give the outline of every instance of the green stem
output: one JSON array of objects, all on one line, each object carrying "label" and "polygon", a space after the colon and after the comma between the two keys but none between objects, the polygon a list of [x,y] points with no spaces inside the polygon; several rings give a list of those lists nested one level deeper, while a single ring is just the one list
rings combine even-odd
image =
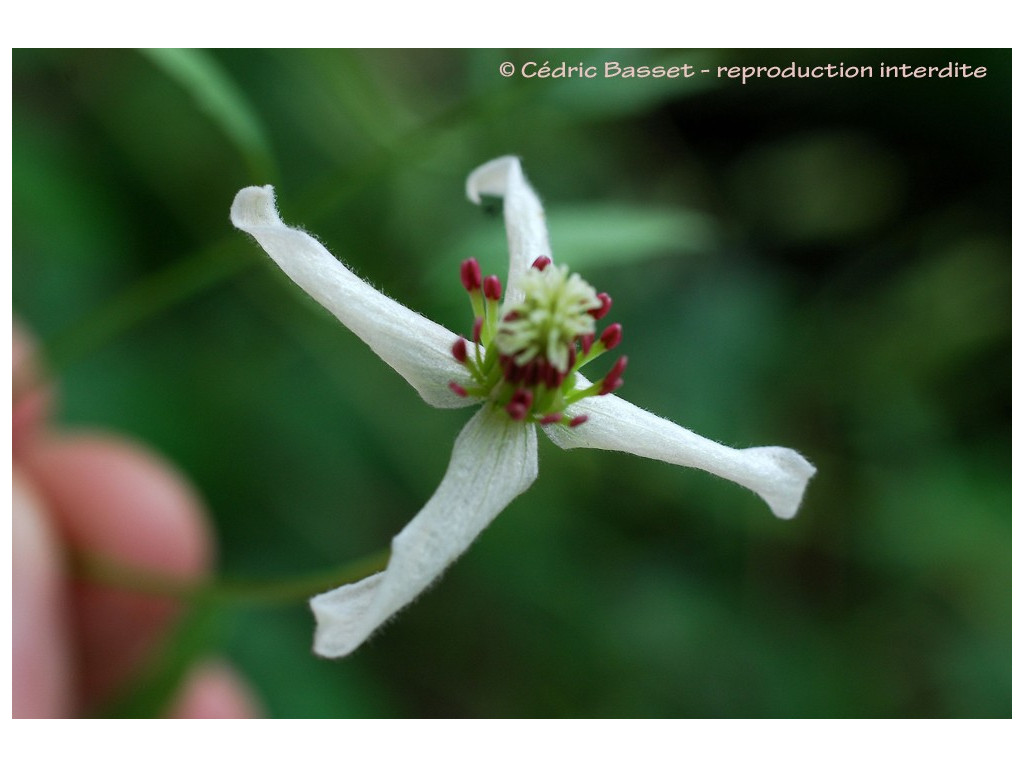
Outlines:
[{"label": "green stem", "polygon": [[600,379],[584,389],[580,390],[575,390],[565,396],[564,402],[568,406],[586,398],[599,395],[604,382],[604,380]]},{"label": "green stem", "polygon": [[156,596],[172,597],[191,602],[210,601],[270,603],[294,602],[345,584],[354,582],[385,568],[390,552],[386,549],[367,557],[347,563],[342,567],[283,580],[211,580],[181,578],[124,565],[93,554],[81,553],[75,559],[74,573],[80,580]]},{"label": "green stem", "polygon": [[233,242],[226,237],[218,244],[205,248],[190,256],[179,260],[137,282],[117,297],[97,310],[50,344],[47,357],[53,375],[57,375],[72,363],[96,351],[131,328],[177,304],[258,263],[245,249],[245,239]]}]

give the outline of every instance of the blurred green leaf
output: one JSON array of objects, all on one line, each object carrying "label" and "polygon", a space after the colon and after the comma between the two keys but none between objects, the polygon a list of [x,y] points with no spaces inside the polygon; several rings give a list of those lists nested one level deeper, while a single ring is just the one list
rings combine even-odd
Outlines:
[{"label": "blurred green leaf", "polygon": [[901,466],[892,466],[873,475],[864,524],[864,559],[878,561],[899,580],[910,578],[922,581],[957,608],[964,620],[979,628],[1010,626],[1011,542],[1004,537],[1010,517],[1010,490],[1003,481],[1002,468],[997,461],[966,461],[928,454],[910,458]]},{"label": "blurred green leaf", "polygon": [[33,316],[37,332],[46,337],[72,327],[104,300],[112,284],[122,284],[136,265],[121,256],[132,244],[130,228],[121,214],[119,190],[95,182],[97,176],[87,156],[85,143],[57,130],[37,116],[21,111],[13,115],[12,185],[16,191],[12,201],[14,262],[12,288],[15,311]]},{"label": "blurred green leaf", "polygon": [[573,270],[587,270],[602,266],[624,267],[653,257],[666,255],[692,257],[709,255],[717,245],[717,232],[714,222],[709,216],[685,209],[671,210],[608,204],[583,207],[558,207],[547,217],[553,234],[552,248],[557,248],[558,259],[572,266]]},{"label": "blurred green leaf", "polygon": [[[712,217],[685,209],[674,210],[607,204],[595,204],[586,206],[557,206],[545,212],[555,258],[581,274],[598,267],[627,267],[652,258],[669,255],[686,260],[708,256],[718,245],[718,232]],[[433,283],[439,292],[450,292],[444,286],[451,286],[452,266],[471,256],[477,257],[486,268],[506,277],[508,253],[503,224],[496,217],[473,229],[453,246],[446,257],[438,260],[432,273]]]},{"label": "blurred green leaf", "polygon": [[226,279],[234,277],[255,262],[244,254],[243,243],[224,240],[222,245],[215,245],[179,260],[135,283],[120,294],[112,298],[52,342],[49,352],[50,361],[56,371],[99,349],[119,336],[172,307],[177,303],[193,297]]},{"label": "blurred green leaf", "polygon": [[192,49],[141,49],[141,53],[192,96],[199,108],[209,116],[232,142],[246,161],[253,180],[272,181],[277,178],[276,165],[266,131],[258,114],[250,105],[245,96],[214,58],[204,51]]}]

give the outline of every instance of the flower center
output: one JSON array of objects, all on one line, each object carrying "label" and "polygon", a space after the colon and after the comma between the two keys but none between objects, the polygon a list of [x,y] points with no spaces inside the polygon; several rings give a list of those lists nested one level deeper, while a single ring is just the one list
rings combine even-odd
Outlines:
[{"label": "flower center", "polygon": [[570,417],[563,413],[568,406],[588,396],[609,394],[620,386],[627,358],[621,356],[604,378],[583,389],[576,389],[576,371],[620,343],[622,331],[620,324],[609,325],[597,338],[596,321],[604,318],[612,304],[607,293],[598,293],[577,274],[571,274],[566,266],[554,267],[547,256],[538,257],[522,282],[523,302],[506,310],[499,320],[501,285],[496,276],[483,278],[475,258],[462,262],[461,278],[474,310],[473,345],[462,337],[453,344],[452,354],[473,376],[469,387],[451,381],[450,388],[459,395],[485,398],[503,407],[512,419],[575,427],[587,420],[585,415]]},{"label": "flower center", "polygon": [[501,354],[512,358],[517,365],[524,365],[536,359],[542,359],[563,374],[568,370],[570,352],[579,338],[594,332],[595,320],[590,312],[599,309],[602,305],[593,288],[577,274],[570,275],[567,267],[550,265],[543,269],[531,269],[523,279],[524,301],[505,315],[499,323],[495,343]]}]

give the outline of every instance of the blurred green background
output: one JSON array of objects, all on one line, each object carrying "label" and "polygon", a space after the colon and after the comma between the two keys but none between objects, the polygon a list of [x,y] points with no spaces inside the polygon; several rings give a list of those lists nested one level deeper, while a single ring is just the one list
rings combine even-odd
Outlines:
[{"label": "blurred green background", "polygon": [[[172,52],[20,50],[13,54],[13,311],[40,335],[62,382],[61,421],[122,431],[152,444],[191,475],[214,515],[224,577],[287,579],[379,551],[429,498],[444,472],[451,443],[471,411],[434,411],[354,337],[283,277],[249,238],[230,227],[227,210],[239,187],[273,182],[285,220],[308,228],[374,286],[448,327],[466,333],[470,316],[456,268],[469,255],[504,277],[506,253],[500,209],[478,209],[464,199],[464,176],[491,157],[514,152],[547,205],[554,256],[612,295],[630,363],[621,396],[731,446],[786,444],[803,452],[819,469],[796,520],[777,521],[752,493],[703,473],[607,452],[562,452],[542,438],[539,479],[423,597],[350,659],[332,663],[310,655],[312,619],[305,606],[228,605],[201,641],[245,671],[273,716],[1007,717],[1011,714],[1010,323],[1010,55],[1008,51],[254,51]],[[985,79],[680,80],[532,79],[499,76],[502,61],[691,65],[965,63],[989,67]]]}]

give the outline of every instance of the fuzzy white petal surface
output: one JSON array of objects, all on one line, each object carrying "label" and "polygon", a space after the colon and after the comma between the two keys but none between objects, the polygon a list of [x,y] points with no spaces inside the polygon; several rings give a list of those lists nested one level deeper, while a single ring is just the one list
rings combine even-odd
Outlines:
[{"label": "fuzzy white petal surface", "polygon": [[434,496],[409,524],[393,539],[390,559],[386,570],[360,581],[314,597],[310,603],[317,621],[313,650],[319,655],[333,658],[349,654],[392,615],[410,602],[436,579],[513,499],[528,488],[537,476],[537,448],[536,429],[531,425],[513,421],[500,409],[486,404],[466,425],[456,440],[448,469]]},{"label": "fuzzy white petal surface", "polygon": [[567,449],[580,447],[621,451],[682,466],[698,468],[735,482],[757,493],[779,518],[788,519],[797,513],[808,481],[817,470],[796,451],[782,447],[757,447],[738,449],[722,445],[644,410],[614,395],[586,398],[571,409],[573,415],[588,414],[588,421],[572,429],[557,425],[545,427],[547,435],[558,446]]},{"label": "fuzzy white petal surface", "polygon": [[284,272],[313,298],[331,312],[412,385],[429,404],[438,407],[463,407],[471,402],[454,394],[447,386],[450,381],[466,380],[466,370],[452,358],[451,347],[457,336],[450,331],[387,297],[356,276],[339,261],[316,239],[302,230],[285,225],[277,212],[272,186],[243,188],[236,196],[231,209],[231,222],[239,229],[253,236]]},{"label": "fuzzy white petal surface", "polygon": [[543,207],[537,195],[524,176],[519,159],[513,156],[504,156],[491,161],[479,167],[470,174],[466,183],[467,196],[473,203],[480,204],[482,195],[502,197],[509,250],[510,263],[505,295],[504,307],[510,307],[521,302],[524,296],[521,284],[522,279],[538,256],[552,257]]}]

